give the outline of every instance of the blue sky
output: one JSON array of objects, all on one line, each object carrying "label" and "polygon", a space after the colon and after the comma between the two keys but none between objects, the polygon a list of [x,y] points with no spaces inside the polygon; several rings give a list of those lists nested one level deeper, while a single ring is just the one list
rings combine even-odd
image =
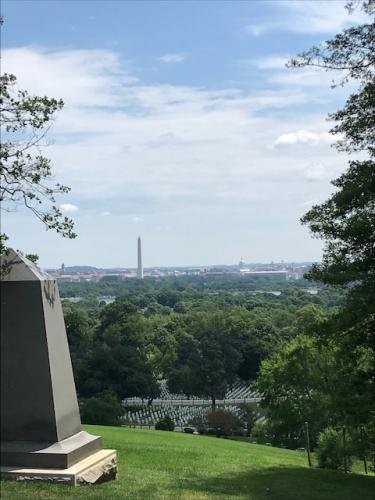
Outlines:
[{"label": "blue sky", "polygon": [[79,237],[73,241],[64,240],[44,228],[22,209],[3,216],[3,227],[11,236],[11,246],[38,253],[43,266],[84,263],[101,266],[136,266],[136,236],[142,235],[145,266],[229,264],[237,262],[241,256],[248,262],[279,260],[320,260],[322,245],[299,224],[299,218],[312,204],[324,200],[333,189],[329,181],[344,170],[347,157],[332,150],[326,114],[341,106],[350,89],[330,89],[332,75],[309,69],[289,70],[284,67],[289,57],[329,38],[345,27],[362,21],[360,13],[348,17],[342,1],[150,1],[8,1],[3,1],[3,70],[18,75],[19,86],[37,94],[63,98],[65,103],[49,133],[49,145],[42,152],[53,160],[56,179],[72,187],[70,194],[57,200],[64,211],[75,219]]}]

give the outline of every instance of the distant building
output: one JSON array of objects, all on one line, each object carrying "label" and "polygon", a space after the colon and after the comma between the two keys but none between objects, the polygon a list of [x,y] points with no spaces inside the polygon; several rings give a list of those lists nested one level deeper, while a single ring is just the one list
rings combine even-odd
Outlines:
[{"label": "distant building", "polygon": [[137,248],[137,255],[138,259],[137,266],[137,275],[138,279],[143,279],[143,271],[142,256],[142,252],[141,239],[142,238],[138,237]]},{"label": "distant building", "polygon": [[240,274],[244,276],[248,276],[252,278],[270,278],[277,279],[286,280],[288,276],[288,272],[284,270],[260,271],[252,271],[248,269],[240,269]]},{"label": "distant building", "polygon": [[122,281],[122,276],[118,274],[106,274],[108,275],[103,275],[100,279],[100,281],[111,282],[118,282]]}]

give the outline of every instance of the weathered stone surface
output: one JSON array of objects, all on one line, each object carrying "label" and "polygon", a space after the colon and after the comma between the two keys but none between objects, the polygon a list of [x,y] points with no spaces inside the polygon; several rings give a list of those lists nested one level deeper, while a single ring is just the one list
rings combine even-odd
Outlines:
[{"label": "weathered stone surface", "polygon": [[116,479],[117,475],[117,457],[115,452],[112,456],[109,456],[105,459],[98,461],[96,464],[92,464],[90,467],[76,475],[76,485],[93,484],[99,484],[111,480]]},{"label": "weathered stone surface", "polygon": [[117,478],[117,456],[115,450],[100,450],[95,453],[66,469],[44,469],[1,467],[1,479],[20,481],[43,482],[50,482],[76,486],[91,484],[97,484]]}]

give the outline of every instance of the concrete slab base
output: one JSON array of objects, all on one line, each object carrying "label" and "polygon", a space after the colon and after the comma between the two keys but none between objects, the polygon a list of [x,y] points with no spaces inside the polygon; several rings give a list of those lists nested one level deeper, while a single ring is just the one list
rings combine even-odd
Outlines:
[{"label": "concrete slab base", "polygon": [[75,486],[87,484],[97,484],[117,478],[117,455],[116,450],[99,450],[88,457],[80,461],[67,469],[35,469],[29,468],[7,467],[3,466],[0,468],[1,478],[5,480],[28,481],[32,482],[37,481],[64,484]]}]

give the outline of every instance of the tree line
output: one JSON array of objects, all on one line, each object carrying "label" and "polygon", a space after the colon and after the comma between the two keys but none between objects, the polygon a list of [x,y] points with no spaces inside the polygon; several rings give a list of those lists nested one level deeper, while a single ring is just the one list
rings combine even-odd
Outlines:
[{"label": "tree line", "polygon": [[279,296],[241,292],[235,294],[186,291],[183,287],[175,288],[168,282],[146,295],[142,292],[119,298],[111,304],[105,305],[92,297],[77,303],[63,300],[66,325],[78,392],[81,397],[86,398],[109,389],[121,399],[136,396],[151,400],[159,394],[159,380],[167,380],[170,392],[210,398],[214,407],[216,399],[221,399],[230,387],[239,380],[249,383],[256,378],[261,362],[303,331],[309,331],[335,313],[343,299],[342,294],[323,289],[315,296],[292,286],[287,287]]}]

